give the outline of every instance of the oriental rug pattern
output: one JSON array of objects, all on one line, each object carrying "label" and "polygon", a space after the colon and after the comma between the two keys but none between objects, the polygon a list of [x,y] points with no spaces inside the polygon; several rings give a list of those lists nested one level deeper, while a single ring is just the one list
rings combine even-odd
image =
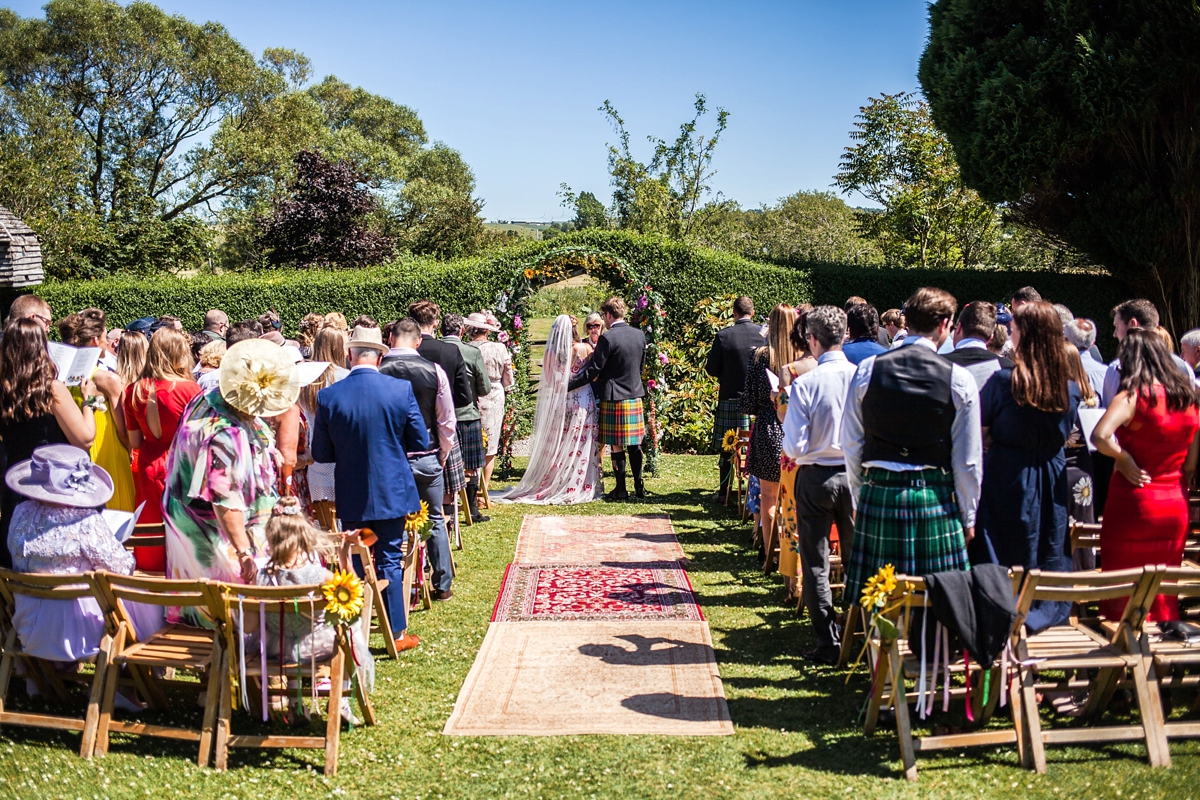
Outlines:
[{"label": "oriental rug pattern", "polygon": [[539,565],[512,564],[508,568],[492,618],[493,623],[558,619],[593,620],[674,619],[700,621],[704,619],[686,574],[677,562],[626,563],[620,566],[547,564]]}]

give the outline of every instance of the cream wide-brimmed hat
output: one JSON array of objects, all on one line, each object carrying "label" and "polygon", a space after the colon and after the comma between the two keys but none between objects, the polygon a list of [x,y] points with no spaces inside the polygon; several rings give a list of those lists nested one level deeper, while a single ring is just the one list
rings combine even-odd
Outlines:
[{"label": "cream wide-brimmed hat", "polygon": [[382,353],[386,353],[391,349],[382,342],[382,336],[379,328],[370,328],[357,325],[353,330],[347,342],[347,348],[351,349],[358,348],[374,349]]},{"label": "cream wide-brimmed hat", "polygon": [[498,324],[493,324],[482,312],[474,312],[467,316],[464,322],[465,326],[480,330],[492,332],[498,332],[501,330]]},{"label": "cream wide-brimmed hat", "polygon": [[239,342],[228,349],[222,360],[218,377],[219,390],[224,400],[240,412],[259,417],[272,417],[287,411],[298,399],[302,385],[298,367],[282,347],[263,339],[250,339]]}]

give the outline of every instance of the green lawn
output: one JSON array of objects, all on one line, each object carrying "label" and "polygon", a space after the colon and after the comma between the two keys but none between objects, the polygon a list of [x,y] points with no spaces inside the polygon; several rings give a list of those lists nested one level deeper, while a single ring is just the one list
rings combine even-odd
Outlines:
[{"label": "green lawn", "polygon": [[[1049,747],[1049,774],[1040,777],[1018,767],[1012,748],[976,749],[919,757],[920,782],[912,786],[899,778],[895,737],[885,732],[866,740],[854,722],[867,680],[861,670],[846,687],[844,670],[808,667],[798,656],[812,641],[807,624],[781,605],[778,578],[763,576],[747,546],[747,528],[710,500],[716,481],[715,457],[664,457],[661,476],[648,482],[656,503],[618,506],[596,503],[564,513],[590,514],[668,511],[691,562],[688,570],[710,624],[736,734],[730,737],[580,736],[557,738],[447,738],[440,733],[484,635],[504,569],[512,554],[523,510],[511,507],[493,511],[493,522],[466,530],[467,549],[460,554],[454,599],[414,615],[410,627],[425,643],[398,662],[379,660],[375,701],[381,725],[344,733],[339,776],[328,780],[319,774],[320,753],[233,750],[228,773],[195,768],[193,746],[115,736],[109,757],[90,763],[77,758],[78,735],[9,727],[0,732],[0,797],[152,797],[156,800],[190,797],[303,797],[318,794],[412,798],[573,797],[947,797],[964,795],[1042,797],[1181,797],[1195,794],[1200,770],[1200,744],[1172,743],[1173,768],[1148,769],[1141,747],[1126,744],[1088,748]],[[234,729],[249,733],[259,727],[239,714]],[[12,691],[19,706],[26,704],[19,684]]]}]

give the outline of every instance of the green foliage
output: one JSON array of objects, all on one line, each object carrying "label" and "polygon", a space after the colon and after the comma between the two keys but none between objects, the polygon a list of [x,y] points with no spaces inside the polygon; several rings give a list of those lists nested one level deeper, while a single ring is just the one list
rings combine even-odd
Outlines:
[{"label": "green foliage", "polygon": [[586,281],[575,281],[546,285],[536,291],[526,304],[526,315],[531,318],[552,318],[564,313],[576,315],[582,323],[582,315],[598,309],[599,305],[611,294],[611,289],[597,280],[589,277]]},{"label": "green foliage", "polygon": [[701,299],[695,306],[694,315],[668,349],[667,377],[671,388],[668,401],[660,413],[660,419],[663,429],[663,448],[671,452],[711,452],[713,417],[718,398],[718,383],[703,370],[716,333],[734,321],[732,305],[738,295],[730,294],[722,297]]},{"label": "green foliage", "polygon": [[1200,34],[1200,10],[1195,3],[1160,0],[1121,4],[1071,3],[1013,3],[1000,0],[939,0],[930,6],[930,34],[918,75],[937,122],[954,146],[965,181],[990,201],[1010,203],[1018,220],[1076,248],[1158,303],[1178,333],[1192,325],[1200,314],[1200,67],[1196,55]]}]

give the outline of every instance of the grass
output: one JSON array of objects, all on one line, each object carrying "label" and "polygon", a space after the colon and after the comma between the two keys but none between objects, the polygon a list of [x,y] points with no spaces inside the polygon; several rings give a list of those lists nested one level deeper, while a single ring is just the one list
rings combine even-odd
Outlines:
[{"label": "grass", "polygon": [[[854,722],[867,680],[861,671],[845,686],[845,671],[807,666],[798,653],[813,643],[808,625],[782,604],[777,576],[763,576],[747,546],[748,528],[710,500],[717,478],[715,457],[665,456],[660,476],[649,481],[654,504],[615,506],[597,503],[555,513],[592,514],[668,511],[691,563],[688,570],[710,624],[736,736],[720,737],[611,736],[448,738],[440,733],[484,635],[505,565],[511,560],[523,510],[517,506],[492,510],[493,522],[467,530],[454,599],[412,616],[411,628],[425,643],[396,662],[380,658],[375,701],[381,724],[343,734],[339,776],[326,780],[320,773],[321,755],[314,751],[232,751],[230,771],[222,774],[195,767],[193,746],[115,735],[109,756],[90,763],[77,758],[78,735],[6,726],[0,734],[0,797],[293,798],[334,794],[369,797],[448,798],[539,797],[905,797],[1010,796],[1037,797],[1180,797],[1194,794],[1200,767],[1200,743],[1172,742],[1173,768],[1153,771],[1146,765],[1143,748],[1130,744],[1078,748],[1050,747],[1048,775],[1038,776],[1020,768],[1012,748],[979,748],[919,757],[920,781],[913,786],[900,778],[896,738],[885,731],[867,740]],[[259,726],[239,714],[234,729],[250,733]],[[20,704],[25,700],[18,685],[11,693]]]}]

